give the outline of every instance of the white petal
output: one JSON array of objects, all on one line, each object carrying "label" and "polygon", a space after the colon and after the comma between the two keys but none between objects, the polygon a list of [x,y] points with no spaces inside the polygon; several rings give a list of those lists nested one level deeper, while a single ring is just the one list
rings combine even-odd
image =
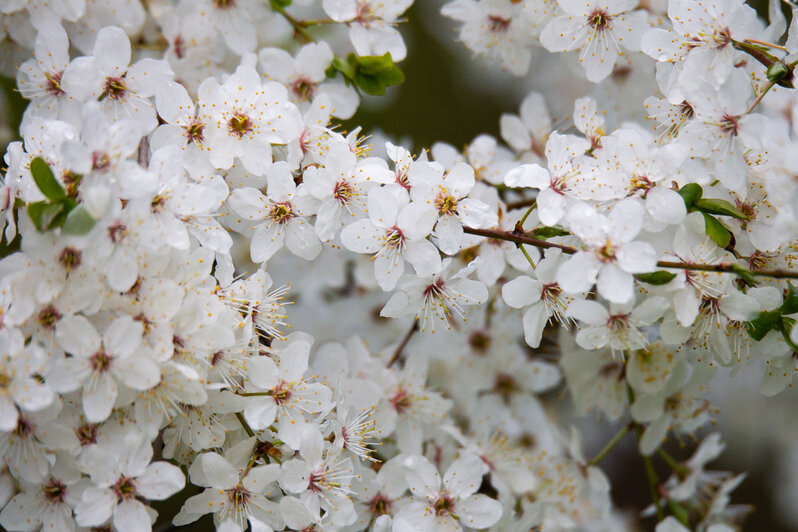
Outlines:
[{"label": "white petal", "polygon": [[147,468],[143,474],[136,479],[136,488],[138,493],[151,500],[163,500],[183,489],[185,485],[185,477],[179,467],[162,461],[151,463]]},{"label": "white petal", "polygon": [[601,269],[598,275],[597,288],[600,295],[609,301],[616,303],[626,303],[632,300],[634,295],[633,290],[633,279],[632,275],[612,264],[605,264]]},{"label": "white petal", "polygon": [[539,281],[526,276],[520,276],[505,284],[502,288],[502,296],[505,302],[510,306],[514,308],[522,308],[532,304],[540,300],[543,284]]},{"label": "white petal", "polygon": [[537,348],[540,346],[542,335],[549,318],[545,304],[539,303],[533,305],[524,313],[522,322],[524,331],[524,337],[526,342],[530,347]]},{"label": "white petal", "polygon": [[492,526],[501,518],[502,512],[502,506],[500,502],[485,495],[477,494],[458,501],[458,513],[461,523],[473,529],[483,529]]},{"label": "white petal", "polygon": [[479,488],[482,482],[482,477],[487,468],[486,464],[478,457],[472,454],[467,454],[453,462],[446,472],[443,478],[443,484],[447,491],[453,496],[457,498],[468,496],[476,492]]},{"label": "white petal", "polygon": [[647,192],[646,197],[646,209],[653,219],[674,225],[678,224],[683,220],[687,213],[683,198],[676,191],[663,187],[654,187]]},{"label": "white petal", "polygon": [[312,225],[303,219],[295,219],[288,222],[286,232],[285,246],[295,255],[308,261],[313,260],[321,253],[322,245]]},{"label": "white petal", "polygon": [[131,45],[126,33],[121,28],[110,26],[102,29],[98,32],[93,53],[98,66],[105,75],[112,76],[120,76],[126,71],[131,59]]},{"label": "white petal", "polygon": [[152,521],[146,507],[139,501],[132,499],[120,503],[113,512],[113,523],[116,529],[120,532],[142,532],[151,531],[152,527]]},{"label": "white petal", "polygon": [[122,316],[115,319],[103,334],[103,343],[107,352],[124,357],[129,355],[137,349],[141,341],[143,332],[143,326],[141,321],[135,321],[131,316]]},{"label": "white petal", "polygon": [[651,272],[656,269],[656,251],[648,242],[634,241],[622,245],[617,252],[617,262],[619,267],[623,270],[629,273],[642,273]]},{"label": "white petal", "polygon": [[70,354],[82,356],[91,356],[99,350],[100,344],[100,337],[94,327],[84,316],[66,316],[59,320],[56,326],[56,336],[64,350]]},{"label": "white petal", "polygon": [[586,292],[592,287],[596,280],[600,265],[594,257],[590,254],[582,252],[578,252],[561,265],[557,273],[557,282],[562,289],[568,293],[573,293]]},{"label": "white petal", "polygon": [[108,372],[95,378],[95,380],[85,387],[83,393],[83,406],[87,420],[93,423],[97,423],[103,421],[108,418],[114,405],[117,395],[117,387],[115,381]]}]

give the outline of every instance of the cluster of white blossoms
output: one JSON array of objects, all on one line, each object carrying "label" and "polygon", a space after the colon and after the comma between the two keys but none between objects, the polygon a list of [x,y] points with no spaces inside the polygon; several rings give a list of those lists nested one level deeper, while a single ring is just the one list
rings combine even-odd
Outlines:
[{"label": "cluster of white blossoms", "polygon": [[[574,102],[573,118],[553,123],[542,94],[530,93],[516,115],[501,116],[502,140],[482,134],[462,150],[440,143],[418,155],[390,142],[370,148],[358,130],[343,135],[333,121],[353,117],[363,93],[378,95],[404,79],[397,64],[408,52],[397,28],[413,0],[8,0],[0,5],[1,68],[16,75],[18,90],[28,101],[17,141],[9,144],[0,190],[0,525],[7,530],[150,531],[158,518],[149,501],[181,499],[173,525],[191,525],[210,513],[218,531],[302,531],[622,530],[638,518],[615,509],[600,461],[625,434],[635,437],[651,481],[657,532],[735,530],[745,511],[729,501],[742,476],[704,469],[725,447],[719,434],[706,432],[714,411],[706,396],[713,374],[759,365],[762,393],[773,396],[789,386],[798,362],[798,293],[788,280],[798,278],[798,93],[792,87],[798,56],[798,10],[790,28],[776,1],[766,22],[741,0],[521,0],[453,0],[442,13],[460,22],[460,38],[474,52],[494,56],[516,75],[526,73],[534,45],[578,59],[587,80],[611,85],[619,68],[656,81],[660,90],[639,103],[646,123],[602,112],[602,103],[586,96]],[[567,388],[577,414],[593,411],[626,424],[598,456],[585,458],[580,434],[552,415],[544,393]],[[704,436],[693,457],[680,464],[660,444],[683,433]],[[315,319],[291,320],[289,302],[312,305]],[[651,464],[661,456],[674,473],[660,482]],[[340,334],[356,321],[357,335]]]}]

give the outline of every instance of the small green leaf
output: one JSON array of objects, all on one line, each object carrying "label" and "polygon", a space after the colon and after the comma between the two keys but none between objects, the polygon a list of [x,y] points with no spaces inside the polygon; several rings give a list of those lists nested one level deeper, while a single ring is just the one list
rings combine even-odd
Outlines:
[{"label": "small green leaf", "polygon": [[748,220],[749,216],[737,208],[729,202],[721,199],[712,199],[702,198],[695,201],[693,205],[693,208],[709,214],[730,216],[744,220]]},{"label": "small green leaf", "polygon": [[778,327],[781,318],[781,314],[780,310],[761,312],[757,318],[747,323],[747,329],[748,333],[755,341],[760,341],[774,328]]},{"label": "small green leaf", "polygon": [[30,168],[32,176],[40,191],[50,200],[56,202],[64,198],[66,194],[63,188],[55,178],[53,172],[44,160],[40,157],[36,157],[31,161]]},{"label": "small green leaf", "polygon": [[353,52],[348,55],[347,60],[351,68],[351,73],[340,71],[348,77],[364,92],[371,95],[384,95],[386,87],[402,83],[405,79],[402,71],[395,65],[389,52],[381,56],[356,56]]},{"label": "small green leaf", "polygon": [[291,5],[292,0],[269,0],[272,9],[276,11],[280,11]]},{"label": "small green leaf", "polygon": [[535,228],[532,232],[536,237],[544,239],[561,236],[566,236],[570,235],[570,232],[566,231],[562,226],[557,225],[553,226],[543,226]]},{"label": "small green leaf", "polygon": [[47,206],[47,202],[43,201],[35,202],[28,204],[27,209],[28,214],[37,229],[40,231],[42,230],[42,226],[41,222],[42,212],[45,206]]},{"label": "small green leaf", "polygon": [[732,263],[731,266],[732,271],[745,282],[748,286],[757,286],[758,282],[755,276],[751,271],[737,263]]},{"label": "small green leaf", "polygon": [[663,285],[668,283],[677,276],[676,274],[666,271],[659,270],[654,272],[638,274],[634,276],[638,281],[653,285]]},{"label": "small green leaf", "polygon": [[83,206],[78,206],[69,212],[62,228],[62,232],[69,235],[84,235],[90,232],[95,225],[96,221]]},{"label": "small green leaf", "polygon": [[703,193],[703,190],[701,186],[695,183],[691,183],[680,188],[678,192],[682,197],[685,203],[686,208],[690,210],[695,202],[700,199]]},{"label": "small green leaf", "polygon": [[54,203],[46,204],[41,211],[40,220],[41,227],[44,231],[61,225],[65,219],[66,215],[64,212],[65,204],[60,202],[58,203]]},{"label": "small green leaf", "polygon": [[766,73],[767,79],[771,82],[777,82],[783,79],[791,73],[789,67],[782,62],[779,61],[772,64],[768,67]]},{"label": "small green leaf", "polygon": [[792,285],[790,285],[784,296],[784,300],[782,305],[780,308],[782,315],[788,315],[798,313],[798,293]]},{"label": "small green leaf", "polygon": [[724,248],[730,244],[732,235],[730,231],[724,226],[714,217],[708,214],[704,213],[703,214],[705,221],[705,230],[707,235],[720,247]]}]

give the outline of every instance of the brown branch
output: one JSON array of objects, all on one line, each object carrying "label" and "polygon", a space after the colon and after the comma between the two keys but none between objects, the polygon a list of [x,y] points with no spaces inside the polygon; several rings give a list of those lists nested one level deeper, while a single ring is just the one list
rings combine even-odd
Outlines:
[{"label": "brown branch", "polygon": [[[787,270],[783,269],[753,270],[747,269],[736,263],[702,264],[677,262],[673,261],[658,261],[656,267],[694,271],[702,271],[726,273],[732,273],[737,275],[748,274],[764,277],[798,279],[798,271]],[[512,232],[494,229],[476,229],[464,226],[463,229],[465,233],[501,240],[513,242],[517,244],[526,244],[545,249],[550,248],[557,248],[568,254],[577,253],[577,249],[572,247],[553,243],[531,237],[525,233],[517,230]]]},{"label": "brown branch", "polygon": [[528,236],[524,233],[516,232],[511,232],[494,229],[474,229],[463,225],[464,232],[469,234],[513,242],[517,244],[527,244],[544,249],[553,248],[561,249],[564,253],[571,254],[576,253],[578,250],[572,247],[549,242]]},{"label": "brown branch", "polygon": [[388,368],[392,367],[400,357],[404,349],[409,342],[413,335],[419,328],[418,319],[415,319],[412,326],[399,345],[393,355],[389,361],[387,365]]}]

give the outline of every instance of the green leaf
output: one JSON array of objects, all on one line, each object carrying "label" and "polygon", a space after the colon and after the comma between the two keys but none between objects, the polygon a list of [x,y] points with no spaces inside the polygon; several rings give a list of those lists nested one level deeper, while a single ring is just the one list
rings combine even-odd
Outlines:
[{"label": "green leaf", "polygon": [[403,82],[405,78],[403,72],[394,64],[389,52],[381,56],[357,56],[353,53],[348,54],[347,60],[353,72],[349,75],[343,71],[344,75],[350,78],[363,92],[372,95],[383,95],[387,86],[397,85]]},{"label": "green leaf", "polygon": [[27,208],[27,212],[29,216],[33,222],[35,226],[39,231],[43,230],[41,222],[42,212],[44,208],[48,205],[44,200],[39,202],[35,202],[28,204]]},{"label": "green leaf", "polygon": [[751,271],[737,263],[731,263],[731,270],[747,284],[750,286],[757,286],[758,282],[755,276]]},{"label": "green leaf", "polygon": [[41,211],[40,220],[41,229],[45,230],[60,226],[66,218],[66,214],[64,211],[65,207],[64,203],[58,202],[60,203],[54,203],[46,204]]},{"label": "green leaf", "polygon": [[779,61],[772,64],[767,68],[766,75],[768,80],[772,82],[777,82],[785,78],[790,74],[790,70],[788,66],[783,63],[784,62]]},{"label": "green leaf", "polygon": [[90,232],[95,225],[96,221],[83,206],[78,206],[69,212],[62,228],[62,232],[69,235],[84,235]]},{"label": "green leaf", "polygon": [[784,300],[782,305],[780,308],[782,315],[788,315],[798,313],[798,293],[792,285],[790,285],[784,296]]},{"label": "green leaf", "polygon": [[10,242],[7,242],[5,232],[3,232],[2,239],[0,239],[0,258],[4,258],[20,250],[21,246],[21,236],[18,232],[15,236]]},{"label": "green leaf", "polygon": [[717,244],[721,247],[724,248],[730,244],[732,235],[730,231],[723,226],[716,218],[706,213],[702,213],[705,220],[705,230],[707,235]]},{"label": "green leaf", "polygon": [[678,192],[682,197],[685,203],[686,208],[690,210],[695,202],[700,199],[703,193],[703,190],[701,186],[695,183],[691,183],[680,188]]},{"label": "green leaf", "polygon": [[562,227],[558,225],[554,226],[543,226],[535,228],[532,232],[536,237],[544,239],[561,236],[567,236],[571,234]]},{"label": "green leaf", "polygon": [[781,320],[781,310],[776,310],[770,311],[761,312],[757,318],[747,323],[747,329],[748,333],[755,341],[760,341],[774,328],[778,327],[779,323]]},{"label": "green leaf", "polygon": [[353,53],[348,54],[348,59],[358,71],[364,75],[376,75],[390,70],[395,66],[389,51],[387,53],[381,56],[358,56]]},{"label": "green leaf", "polygon": [[737,208],[729,202],[721,199],[712,199],[702,198],[695,201],[693,205],[693,208],[709,214],[730,216],[744,220],[748,220],[749,216]]},{"label": "green leaf", "polygon": [[269,0],[272,9],[276,11],[280,11],[291,5],[292,0]]},{"label": "green leaf", "polygon": [[63,188],[55,178],[53,172],[45,161],[41,157],[36,157],[31,161],[30,168],[32,176],[40,191],[50,200],[56,202],[67,196]]},{"label": "green leaf", "polygon": [[638,281],[653,285],[663,285],[668,283],[677,276],[676,274],[663,270],[648,273],[638,274],[634,276]]}]

